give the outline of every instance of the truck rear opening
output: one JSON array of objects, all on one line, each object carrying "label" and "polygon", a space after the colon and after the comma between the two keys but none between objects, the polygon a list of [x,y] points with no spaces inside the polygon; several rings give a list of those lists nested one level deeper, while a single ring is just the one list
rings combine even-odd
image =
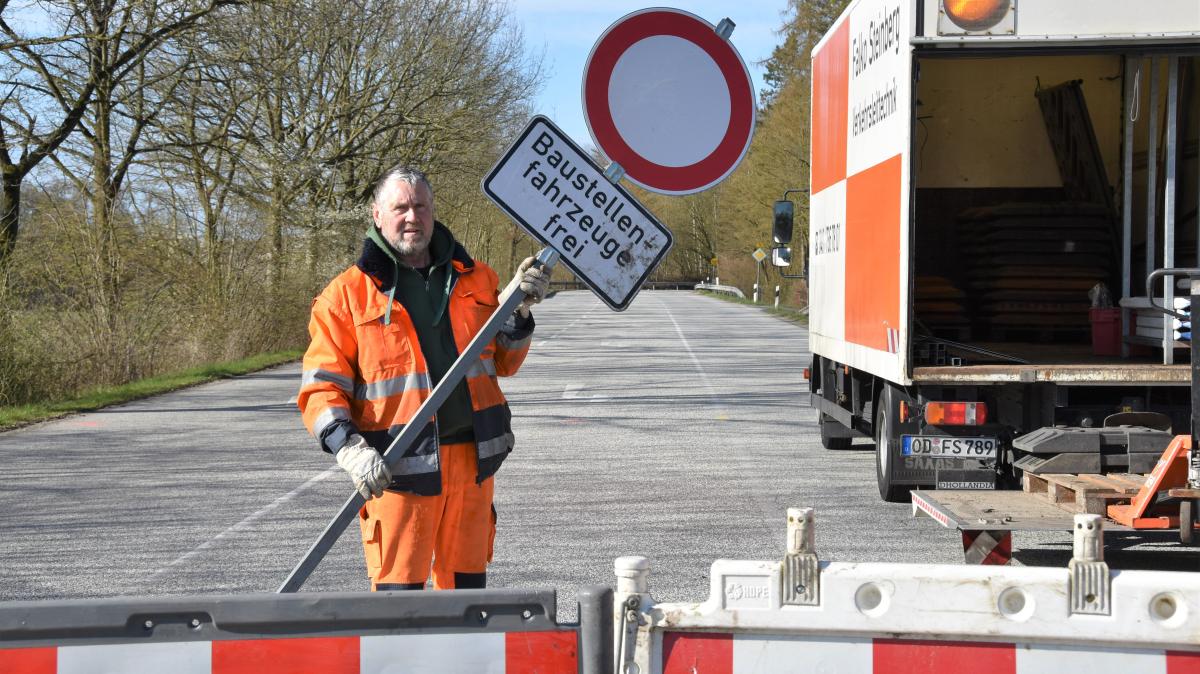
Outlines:
[{"label": "truck rear opening", "polygon": [[[1190,313],[1166,317],[1152,305],[1176,307],[1191,294],[1171,281],[1146,291],[1147,274],[1200,263],[1200,85],[1200,4],[1192,0],[1159,0],[1152,11],[1123,0],[996,0],[980,2],[853,0],[813,51],[807,259],[810,296],[811,395],[825,448],[844,449],[858,436],[874,438],[878,487],[884,500],[905,500],[913,486],[973,489],[1020,486],[1023,473],[1145,473],[1173,435],[1190,427]],[[781,245],[790,241],[789,210],[777,207],[774,237]],[[987,410],[968,424],[929,411],[959,409]]]},{"label": "truck rear opening", "polygon": [[[1187,384],[1188,375],[1186,342],[1172,338],[1164,355],[1162,314],[1148,309],[1143,282],[1149,271],[1166,266],[1189,267],[1197,265],[1198,140],[1200,129],[1197,56],[1155,58],[1109,50],[1099,52],[961,54],[943,51],[915,52],[913,163],[912,380],[921,382],[1020,381],[1109,384]],[[1163,207],[1168,178],[1174,191],[1173,214]]]}]

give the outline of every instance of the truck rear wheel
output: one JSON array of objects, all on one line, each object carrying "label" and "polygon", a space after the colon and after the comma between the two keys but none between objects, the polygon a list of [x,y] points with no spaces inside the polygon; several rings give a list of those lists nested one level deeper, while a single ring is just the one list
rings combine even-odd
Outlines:
[{"label": "truck rear wheel", "polygon": [[852,438],[845,436],[845,429],[833,418],[823,413],[819,413],[818,423],[820,428],[821,445],[828,450],[844,450],[849,449],[852,445]]},{"label": "truck rear wheel", "polygon": [[893,469],[900,460],[900,438],[895,434],[896,421],[893,415],[897,413],[894,393],[891,387],[885,385],[880,394],[880,399],[876,409],[874,427],[876,446],[877,483],[881,498],[888,502],[908,502],[910,498],[909,490],[907,486],[893,484]]}]

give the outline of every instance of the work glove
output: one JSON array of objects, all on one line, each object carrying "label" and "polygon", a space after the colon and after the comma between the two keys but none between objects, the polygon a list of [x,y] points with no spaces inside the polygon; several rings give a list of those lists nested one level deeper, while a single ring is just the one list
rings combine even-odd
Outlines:
[{"label": "work glove", "polygon": [[381,455],[358,434],[352,434],[346,444],[339,449],[335,457],[337,462],[351,477],[357,490],[365,500],[381,496],[384,490],[391,483],[391,475]]},{"label": "work glove", "polygon": [[526,294],[523,303],[518,308],[518,313],[526,317],[529,313],[529,307],[542,301],[545,297],[548,290],[552,271],[539,267],[534,267],[535,257],[528,257],[518,266],[518,274],[521,278],[519,288]]}]

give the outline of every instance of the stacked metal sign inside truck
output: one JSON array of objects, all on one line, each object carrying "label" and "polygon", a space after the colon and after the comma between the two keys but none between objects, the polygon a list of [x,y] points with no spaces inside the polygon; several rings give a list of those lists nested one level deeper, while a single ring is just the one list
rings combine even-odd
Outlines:
[{"label": "stacked metal sign inside truck", "polygon": [[[810,383],[825,448],[846,449],[855,436],[876,439],[878,492],[888,501],[907,501],[911,489],[934,488],[922,498],[936,503],[951,490],[974,490],[940,513],[975,516],[988,490],[1024,489],[1062,516],[1046,527],[1070,529],[1070,509],[1110,515],[1109,506],[1132,506],[1176,435],[1190,434],[1192,411],[1188,274],[1171,270],[1200,267],[1197,205],[1200,192],[1200,2],[1164,0],[1148,5],[1117,0],[856,0],[813,50],[810,195],[807,245],[812,361]],[[1179,511],[1193,512],[1186,472],[1165,469],[1147,506],[1120,526],[1179,527]],[[776,208],[777,264],[790,258],[787,202]],[[1191,539],[1190,521],[1180,534]]]}]

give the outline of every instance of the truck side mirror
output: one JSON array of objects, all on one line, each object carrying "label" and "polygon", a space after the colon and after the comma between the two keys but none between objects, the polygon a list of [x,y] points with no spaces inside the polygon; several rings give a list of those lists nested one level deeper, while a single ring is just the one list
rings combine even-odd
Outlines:
[{"label": "truck side mirror", "polygon": [[792,239],[793,233],[794,207],[793,202],[786,200],[779,200],[774,203],[773,239],[775,244],[784,245],[790,243]]},{"label": "truck side mirror", "polygon": [[782,246],[779,246],[772,248],[772,264],[777,267],[787,267],[791,265],[791,256],[792,252],[790,247]]}]

